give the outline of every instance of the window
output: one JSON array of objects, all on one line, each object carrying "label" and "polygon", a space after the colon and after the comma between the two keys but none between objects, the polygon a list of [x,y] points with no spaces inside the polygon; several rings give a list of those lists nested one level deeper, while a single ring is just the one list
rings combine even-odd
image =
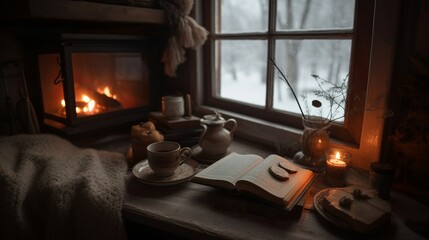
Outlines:
[{"label": "window", "polygon": [[[313,91],[321,89],[315,80],[320,77],[338,85],[344,80],[347,85],[343,90],[347,98],[333,118],[338,118],[331,130],[331,136],[353,143],[359,143],[361,131],[367,82],[371,41],[372,12],[374,7],[373,1],[345,0],[325,0],[321,1],[301,0],[218,0],[214,1],[202,1],[204,12],[204,24],[211,34],[210,40],[205,44],[204,59],[205,88],[204,104],[215,107],[298,128],[302,128],[300,112],[288,86],[281,79],[279,73],[270,62],[270,58],[274,60],[288,79],[295,91],[305,114],[328,116],[330,103],[315,95]],[[311,108],[311,102],[314,98],[322,102],[322,109]],[[321,87],[327,89],[326,84]]]}]

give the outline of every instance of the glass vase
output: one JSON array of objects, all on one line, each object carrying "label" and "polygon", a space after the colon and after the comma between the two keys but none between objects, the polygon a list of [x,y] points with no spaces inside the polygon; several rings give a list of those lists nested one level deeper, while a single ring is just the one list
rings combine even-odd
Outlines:
[{"label": "glass vase", "polygon": [[328,128],[331,126],[331,122],[327,119],[322,117],[314,116],[308,116],[302,119],[304,129],[301,138],[301,146],[302,150],[294,155],[294,160],[295,162],[305,167],[318,171],[323,169],[326,163],[325,160],[325,152],[330,146],[330,140],[328,132]]}]

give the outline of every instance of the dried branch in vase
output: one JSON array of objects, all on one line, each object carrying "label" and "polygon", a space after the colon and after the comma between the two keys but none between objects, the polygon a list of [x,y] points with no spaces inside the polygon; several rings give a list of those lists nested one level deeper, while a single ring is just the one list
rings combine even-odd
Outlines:
[{"label": "dried branch in vase", "polygon": [[[348,84],[348,74],[338,83],[329,81],[322,78],[319,75],[313,74],[311,76],[314,78],[319,88],[319,89],[312,91],[314,95],[321,98],[326,100],[329,104],[329,110],[328,115],[324,117],[321,110],[319,116],[328,120],[328,124],[331,122],[338,120],[344,117],[344,115],[338,116],[341,111],[345,113],[345,106],[347,98]],[[310,114],[310,108],[307,94],[302,94],[300,95],[303,100],[307,114],[305,114],[296,94],[289,81],[285,75],[275,61],[270,57],[269,59],[277,71],[279,72],[281,80],[286,83],[291,91],[298,106],[303,119],[306,119]],[[314,98],[311,102],[311,106],[315,108],[319,109],[323,106],[322,102]]]}]

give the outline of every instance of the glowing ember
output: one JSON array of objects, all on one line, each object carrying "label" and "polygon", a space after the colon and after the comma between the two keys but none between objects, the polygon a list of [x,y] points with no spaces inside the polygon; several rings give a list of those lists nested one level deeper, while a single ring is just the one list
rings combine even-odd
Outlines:
[{"label": "glowing ember", "polygon": [[[94,111],[95,107],[95,101],[93,100],[91,100],[88,102],[87,111],[90,112]],[[85,112],[85,107],[84,110]]]},{"label": "glowing ember", "polygon": [[91,98],[90,98],[86,95],[83,94],[81,98],[83,102],[87,103],[91,101]]},{"label": "glowing ember", "polygon": [[[88,96],[84,94],[82,94],[81,98],[81,102],[76,102],[76,106],[75,110],[77,114],[82,113],[89,114],[93,114],[99,112],[99,111],[96,107],[97,105],[95,101]],[[64,108],[66,105],[66,103],[64,99],[62,99],[61,102],[61,106]]]},{"label": "glowing ember", "polygon": [[110,88],[106,86],[107,87],[103,87],[105,88],[103,89],[98,88],[97,91],[98,93],[103,94],[104,94],[109,97],[115,99],[117,99],[117,96],[116,95],[111,93]]}]

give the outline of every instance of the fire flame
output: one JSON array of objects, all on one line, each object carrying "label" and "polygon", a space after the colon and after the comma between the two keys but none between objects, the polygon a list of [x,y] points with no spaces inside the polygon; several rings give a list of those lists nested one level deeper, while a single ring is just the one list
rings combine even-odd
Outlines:
[{"label": "fire flame", "polygon": [[103,87],[105,88],[103,89],[98,88],[97,91],[98,93],[103,94],[104,94],[109,97],[115,99],[117,99],[117,96],[116,95],[111,93],[110,88],[106,86],[107,87]]},{"label": "fire flame", "polygon": [[[76,100],[76,106],[75,110],[77,114],[82,114],[89,115],[98,113],[104,109],[105,107],[96,102],[96,101],[87,95],[86,94],[82,94],[80,98],[80,102],[77,97]],[[112,94],[110,88],[106,86],[102,90],[101,88],[97,89],[97,92],[113,99],[117,99],[117,96],[114,94]],[[60,103],[64,110],[66,103],[64,99],[62,99]]]},{"label": "fire flame", "polygon": [[[81,113],[92,114],[96,112],[96,102],[88,96],[84,94],[82,94],[81,99],[85,104],[86,105],[82,107],[76,106],[75,110],[76,112],[77,113]],[[64,108],[66,105],[66,103],[64,99],[62,99],[61,102],[61,106]]]},{"label": "fire flame", "polygon": [[82,101],[86,103],[87,105],[83,107],[83,112],[86,113],[90,113],[94,112],[95,107],[96,103],[95,101],[86,95],[82,95]]}]

